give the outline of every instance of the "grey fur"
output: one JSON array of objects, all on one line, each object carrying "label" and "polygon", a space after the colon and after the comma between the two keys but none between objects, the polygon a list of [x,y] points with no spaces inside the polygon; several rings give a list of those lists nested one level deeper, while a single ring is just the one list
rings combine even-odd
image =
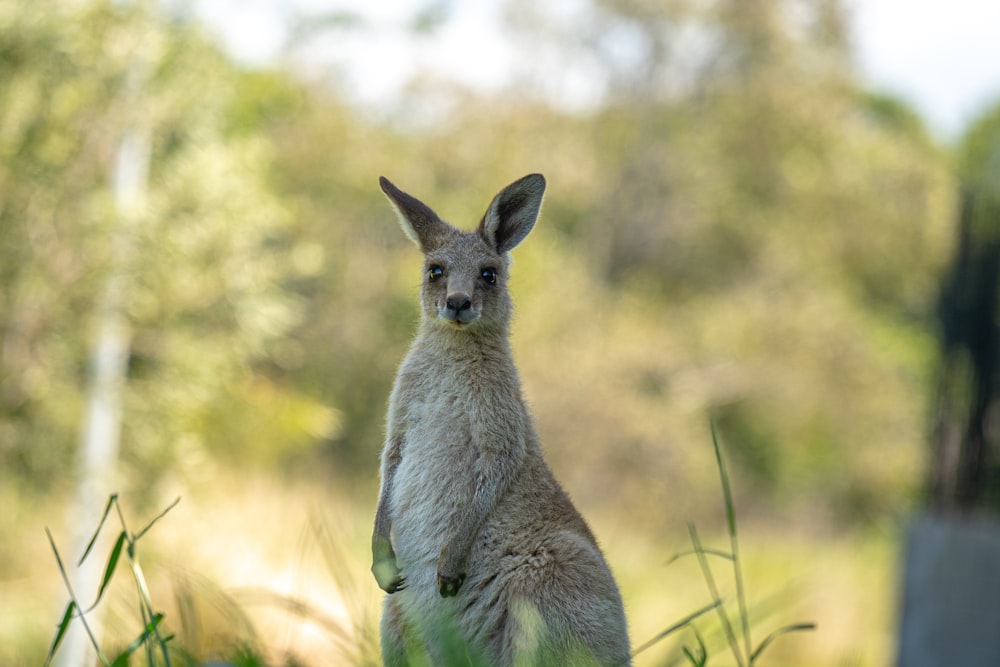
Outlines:
[{"label": "grey fur", "polygon": [[422,316],[418,334],[399,370],[389,403],[386,440],[382,455],[381,487],[372,540],[373,574],[386,595],[381,629],[384,664],[394,666],[414,663],[449,664],[456,645],[486,665],[630,665],[626,622],[620,593],[592,533],[544,461],[531,415],[525,405],[508,339],[512,306],[507,286],[511,250],[527,236],[537,219],[546,185],[543,176],[533,173],[506,187],[493,199],[475,232],[462,232],[440,219],[428,206],[381,178],[380,185],[394,207],[405,232],[425,253],[424,278],[421,290]]}]

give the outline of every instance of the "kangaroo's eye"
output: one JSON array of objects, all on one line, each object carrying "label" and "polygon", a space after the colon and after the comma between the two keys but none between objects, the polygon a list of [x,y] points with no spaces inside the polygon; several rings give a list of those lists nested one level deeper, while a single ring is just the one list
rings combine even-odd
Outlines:
[{"label": "kangaroo's eye", "polygon": [[432,283],[435,282],[443,276],[444,272],[443,268],[438,265],[430,265],[427,269],[427,276],[428,282]]},{"label": "kangaroo's eye", "polygon": [[486,268],[481,271],[481,276],[484,281],[488,284],[493,285],[496,283],[497,273],[495,268],[489,267],[491,268]]}]

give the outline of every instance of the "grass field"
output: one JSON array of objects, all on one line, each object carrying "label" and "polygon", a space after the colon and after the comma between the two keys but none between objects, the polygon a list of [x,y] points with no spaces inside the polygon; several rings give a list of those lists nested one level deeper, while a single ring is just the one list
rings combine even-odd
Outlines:
[{"label": "grass field", "polygon": [[[381,593],[368,573],[370,524],[374,498],[354,498],[321,483],[281,483],[261,475],[223,476],[188,495],[142,538],[137,549],[156,609],[165,613],[164,626],[188,652],[203,658],[229,655],[241,645],[273,664],[320,665],[377,665],[377,626]],[[882,666],[893,660],[900,530],[818,536],[782,530],[781,526],[741,525],[739,539],[751,632],[755,645],[776,628],[797,622],[815,622],[817,629],[780,636],[762,656],[759,665]],[[41,665],[68,599],[44,531],[47,524],[61,549],[69,549],[63,504],[57,496],[29,503],[22,498],[3,498],[11,509],[1,521],[0,600],[0,665]],[[683,517],[674,517],[681,529],[654,538],[629,530],[627,523],[594,510],[590,517],[623,591],[634,647],[713,600],[694,556],[670,559],[691,548]],[[123,558],[104,602],[105,648],[112,652],[126,644],[141,631],[135,590]],[[695,633],[688,628],[673,634],[636,657],[636,666],[686,664],[681,651],[699,647]],[[713,664],[735,664],[715,613],[704,614],[695,623]],[[736,624],[735,588],[729,560],[711,558],[720,593]],[[717,526],[698,526],[705,548],[729,548],[722,520]],[[127,496],[121,502],[133,532],[154,516],[132,516]],[[102,508],[94,508],[95,527]]]}]

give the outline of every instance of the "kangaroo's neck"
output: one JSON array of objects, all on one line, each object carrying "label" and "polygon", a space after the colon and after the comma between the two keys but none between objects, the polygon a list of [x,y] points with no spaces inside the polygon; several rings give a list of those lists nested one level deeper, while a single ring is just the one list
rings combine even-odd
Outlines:
[{"label": "kangaroo's neck", "polygon": [[513,367],[513,358],[507,329],[490,329],[471,327],[466,330],[432,321],[424,320],[421,324],[416,343],[421,348],[437,357],[438,363],[477,364],[484,361],[507,362]]}]

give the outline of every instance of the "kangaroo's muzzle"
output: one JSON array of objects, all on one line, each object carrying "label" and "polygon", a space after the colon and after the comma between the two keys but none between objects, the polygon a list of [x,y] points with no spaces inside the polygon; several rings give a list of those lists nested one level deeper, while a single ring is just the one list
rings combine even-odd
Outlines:
[{"label": "kangaroo's muzzle", "polygon": [[464,325],[468,324],[479,317],[479,310],[474,308],[470,295],[464,292],[456,292],[448,294],[442,307],[439,307],[439,317],[447,321],[460,325]]}]

